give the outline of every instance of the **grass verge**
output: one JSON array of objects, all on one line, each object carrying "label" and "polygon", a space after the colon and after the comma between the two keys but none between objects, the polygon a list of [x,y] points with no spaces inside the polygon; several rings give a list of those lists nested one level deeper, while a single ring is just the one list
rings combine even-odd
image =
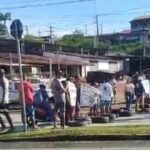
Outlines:
[{"label": "grass verge", "polygon": [[25,133],[23,132],[6,134],[0,135],[0,141],[18,141],[29,140],[27,141],[34,140],[32,141],[36,140],[40,139],[40,140],[44,139],[52,141],[57,141],[61,140],[62,141],[77,140],[81,141],[86,140],[94,140],[105,137],[112,137],[112,138],[117,136],[118,138],[122,136],[127,137],[147,136],[149,136],[150,138],[150,128],[147,124],[147,126],[140,126],[136,125],[138,126],[124,126],[114,127],[110,126],[106,127],[87,127],[69,128],[64,130],[60,129],[56,129],[54,130],[49,128],[45,129],[41,129],[34,131],[29,131]]}]

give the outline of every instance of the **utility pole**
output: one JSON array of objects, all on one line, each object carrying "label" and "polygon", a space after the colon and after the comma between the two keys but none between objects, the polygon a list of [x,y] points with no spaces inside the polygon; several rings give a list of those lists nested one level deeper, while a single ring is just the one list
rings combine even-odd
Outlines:
[{"label": "utility pole", "polygon": [[145,23],[143,31],[143,56],[146,56],[146,45],[147,35],[146,31],[147,33],[146,24],[147,23]]},{"label": "utility pole", "polygon": [[87,36],[87,25],[85,25],[85,36]]},{"label": "utility pole", "polygon": [[96,21],[95,19],[96,27],[96,35],[94,39],[94,48],[98,48],[99,36],[99,24],[98,15],[96,15],[95,17]]},{"label": "utility pole", "polygon": [[49,29],[50,33],[50,42],[52,45],[53,40],[52,40],[53,28],[52,26],[49,27],[50,31]]},{"label": "utility pole", "polygon": [[30,35],[29,34],[28,26],[24,26],[26,31],[26,35]]},{"label": "utility pole", "polygon": [[41,31],[40,30],[38,31],[39,37],[41,37]]},{"label": "utility pole", "polygon": [[103,34],[103,25],[102,24],[100,25],[101,29],[101,37]]}]

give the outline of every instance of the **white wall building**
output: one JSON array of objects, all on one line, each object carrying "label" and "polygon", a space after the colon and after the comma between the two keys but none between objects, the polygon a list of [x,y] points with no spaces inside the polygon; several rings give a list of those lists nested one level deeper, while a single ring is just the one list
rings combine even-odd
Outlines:
[{"label": "white wall building", "polygon": [[102,71],[111,72],[111,73],[123,71],[123,67],[124,63],[123,65],[123,60],[112,60],[105,58],[107,59],[102,59],[95,61],[90,61],[91,65],[87,65],[86,68],[82,68],[82,75],[85,76],[85,72],[86,72],[86,76],[89,71]]}]

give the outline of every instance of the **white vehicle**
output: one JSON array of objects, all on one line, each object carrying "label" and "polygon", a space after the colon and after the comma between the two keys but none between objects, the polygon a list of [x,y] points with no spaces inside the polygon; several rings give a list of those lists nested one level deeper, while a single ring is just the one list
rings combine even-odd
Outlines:
[{"label": "white vehicle", "polygon": [[[15,102],[19,102],[19,94],[17,89],[18,85],[20,82],[19,80],[14,80],[16,81],[10,81],[9,84],[9,91],[10,103]],[[49,88],[49,84],[44,83],[44,81],[39,79],[31,78],[30,78],[27,80],[31,82],[29,83],[32,83],[33,89],[33,96],[39,88],[40,83],[41,84],[45,84],[47,88],[47,90],[49,97],[52,97],[53,95],[51,89]]]}]

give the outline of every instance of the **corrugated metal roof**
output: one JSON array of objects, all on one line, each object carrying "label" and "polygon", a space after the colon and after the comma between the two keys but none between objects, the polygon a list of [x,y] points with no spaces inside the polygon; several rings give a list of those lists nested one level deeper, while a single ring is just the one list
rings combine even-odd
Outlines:
[{"label": "corrugated metal roof", "polygon": [[[52,64],[56,64],[60,63],[58,64],[73,65],[84,65],[87,63],[83,61],[83,60],[79,58],[75,59],[74,58],[69,56],[70,57],[59,55],[59,61],[58,58],[57,60],[55,55],[53,55],[46,57],[48,56],[44,56],[32,55],[22,54],[22,63],[25,64],[42,65],[49,64],[50,58]],[[8,64],[12,59],[12,63],[16,63],[20,62],[18,60],[18,54],[11,54],[10,56],[10,53],[0,53],[0,63],[5,63],[3,64],[7,63]]]},{"label": "corrugated metal roof", "polygon": [[144,15],[146,16],[141,16],[137,17],[130,22],[139,21],[140,21],[148,19],[150,19],[150,15]]}]

